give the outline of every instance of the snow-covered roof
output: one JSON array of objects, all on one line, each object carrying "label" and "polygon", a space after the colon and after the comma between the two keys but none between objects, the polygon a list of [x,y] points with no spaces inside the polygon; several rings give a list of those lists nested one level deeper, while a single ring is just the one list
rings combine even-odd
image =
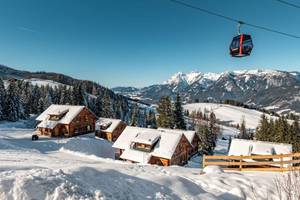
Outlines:
[{"label": "snow-covered roof", "polygon": [[137,133],[137,135],[133,138],[132,142],[145,144],[149,145],[153,145],[157,140],[159,140],[161,134],[156,132],[150,131],[148,132],[141,132]]},{"label": "snow-covered roof", "polygon": [[47,119],[43,121],[38,124],[37,127],[42,128],[48,128],[53,129],[58,123],[58,121],[54,121],[48,120]]},{"label": "snow-covered roof", "polygon": [[291,144],[279,143],[268,142],[260,141],[249,140],[237,139],[233,139],[231,142],[230,148],[228,154],[229,155],[237,155],[235,156],[244,155],[250,155],[254,154],[259,155],[263,155],[282,154],[287,154],[292,153],[292,146]]},{"label": "snow-covered roof", "polygon": [[66,111],[67,110],[68,112],[58,121],[57,122],[61,124],[69,124],[82,110],[85,106],[64,105],[58,105],[52,104],[54,105],[49,106],[45,111],[36,118],[37,121],[41,121],[48,120],[50,114],[51,115],[54,113],[62,113]]},{"label": "snow-covered roof", "polygon": [[[159,157],[170,159],[173,155],[180,140],[183,135],[183,133],[181,134],[175,133],[168,129],[161,130],[155,129],[143,128],[137,127],[127,126],[119,137],[113,145],[114,149],[115,148],[126,150],[124,152],[130,148],[131,143],[135,141],[139,141],[137,136],[142,135],[144,140],[146,138],[146,134],[149,134],[149,137],[152,138],[159,136],[159,140],[157,144],[155,146],[153,151],[149,153],[143,152],[146,154]],[[140,154],[134,154],[132,155],[139,156],[141,155]],[[142,159],[140,158],[135,158],[135,160]]]},{"label": "snow-covered roof", "polygon": [[172,129],[159,128],[157,129],[163,131],[171,132],[179,134],[184,134],[186,138],[187,138],[191,145],[192,143],[192,142],[196,133],[195,131],[189,130]]},{"label": "snow-covered roof", "polygon": [[158,143],[155,147],[152,154],[154,156],[170,159],[171,159],[174,153],[179,142],[183,135],[171,132],[161,132],[161,138]]},{"label": "snow-covered roof", "polygon": [[[96,130],[100,130],[106,132],[113,132],[118,126],[122,121],[119,119],[103,118],[99,118],[99,119],[96,123]],[[105,127],[106,127],[106,129],[102,129]]]},{"label": "snow-covered roof", "polygon": [[150,153],[145,152],[132,149],[127,149],[122,153],[123,154],[119,157],[123,159],[132,161],[140,163],[147,164],[149,162],[151,155]]},{"label": "snow-covered roof", "polygon": [[61,115],[67,113],[69,111],[66,107],[66,109],[61,108],[57,108],[52,110],[47,114],[50,115]]}]

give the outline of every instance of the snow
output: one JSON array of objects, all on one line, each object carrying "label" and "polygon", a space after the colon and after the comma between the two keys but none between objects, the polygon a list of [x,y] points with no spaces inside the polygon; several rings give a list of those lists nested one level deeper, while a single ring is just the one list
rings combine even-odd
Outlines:
[{"label": "snow", "polygon": [[[179,72],[175,74],[168,80],[163,83],[165,84],[176,85],[180,83],[191,85],[194,83],[198,82],[204,85],[207,84],[212,81],[216,81],[221,75],[221,73],[206,73],[191,71],[193,72],[187,73],[185,73]],[[207,88],[207,85],[206,86]]]},{"label": "snow", "polygon": [[68,111],[64,117],[60,119],[58,123],[65,124],[69,124],[81,111],[84,107],[84,106],[65,105],[57,105],[53,104],[45,110],[42,114],[38,116],[36,120],[39,121],[41,121],[48,120],[49,114],[58,113],[62,113],[66,111],[66,110]]},{"label": "snow", "polygon": [[115,153],[111,143],[106,140],[96,138],[82,137],[80,138],[72,138],[67,141],[60,149],[60,151],[71,153],[75,155],[84,156],[89,156],[93,158],[109,158],[114,159],[115,157]]},{"label": "snow", "polygon": [[219,173],[223,173],[224,172],[222,168],[219,166],[206,166],[203,170],[204,173],[208,174],[213,173],[214,174]]},{"label": "snow", "polygon": [[[103,131],[112,133],[110,132],[112,132],[116,129],[121,122],[122,121],[118,119],[104,118],[99,118],[99,119],[96,123],[96,130],[100,130],[100,129]],[[104,127],[108,127],[105,129],[101,129],[101,126]]]},{"label": "snow", "polygon": [[30,78],[32,79],[26,79],[23,81],[29,82],[33,85],[35,85],[39,87],[43,86],[47,86],[47,85],[53,88],[60,86],[67,86],[69,88],[70,86],[54,81],[50,80],[40,79],[34,78]]},{"label": "snow", "polygon": [[251,76],[263,76],[261,77],[268,76],[273,76],[280,75],[283,73],[277,70],[265,69],[255,69],[253,70],[244,70],[228,71],[220,73],[216,73],[208,72],[206,73],[194,71],[188,73],[178,72],[171,76],[171,78],[164,82],[164,84],[177,85],[180,83],[185,83],[183,84],[191,85],[197,82],[201,84],[206,88],[214,82],[218,80],[221,76],[225,76],[229,74],[231,74],[235,76],[241,76],[245,77],[245,81],[247,82]]},{"label": "snow", "polygon": [[[75,200],[126,199],[130,200],[151,199],[193,200],[197,199],[204,200],[265,199],[279,200],[274,181],[278,177],[282,175],[278,173],[252,172],[214,173],[199,174],[203,171],[199,168],[183,167],[176,166],[166,167],[151,165],[132,164],[105,158],[91,156],[96,154],[95,149],[86,150],[90,142],[94,143],[98,142],[101,147],[104,141],[93,139],[92,134],[66,139],[62,139],[42,137],[37,141],[31,141],[31,135],[34,130],[26,128],[31,122],[20,121],[16,123],[0,122],[0,200],[21,200],[25,199],[52,200]],[[221,128],[226,133],[231,134],[231,128]],[[62,147],[70,149],[74,154],[61,150]]]},{"label": "snow", "polygon": [[[213,103],[193,103],[191,104],[187,104],[183,106],[185,110],[189,110],[189,112],[201,110],[203,112],[205,109],[209,111],[213,111],[218,119],[222,122],[235,125],[241,123],[242,118],[244,118],[246,123],[246,128],[255,129],[258,125],[260,121],[261,117],[263,113],[259,111],[230,105]],[[265,114],[268,118],[276,119],[276,117]]]}]

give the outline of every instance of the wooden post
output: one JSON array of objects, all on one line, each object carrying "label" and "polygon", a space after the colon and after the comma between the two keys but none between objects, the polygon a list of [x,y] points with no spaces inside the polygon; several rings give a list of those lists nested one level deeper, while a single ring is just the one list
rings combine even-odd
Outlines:
[{"label": "wooden post", "polygon": [[205,165],[205,158],[206,160],[205,155],[203,155],[203,159],[202,166],[204,169]]},{"label": "wooden post", "polygon": [[239,168],[241,172],[242,170],[242,165],[243,155],[241,155],[240,157],[240,161],[239,165],[240,163]]},{"label": "wooden post", "polygon": [[283,154],[280,154],[280,168],[282,172],[283,170]]}]

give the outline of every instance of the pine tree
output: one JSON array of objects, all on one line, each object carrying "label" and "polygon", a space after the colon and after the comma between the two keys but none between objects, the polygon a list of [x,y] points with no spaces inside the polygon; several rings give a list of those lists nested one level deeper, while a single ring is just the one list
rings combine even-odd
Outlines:
[{"label": "pine tree", "polygon": [[162,96],[158,103],[157,111],[159,116],[157,122],[159,127],[166,128],[173,128],[174,126],[173,119],[172,106],[170,98],[167,96]]},{"label": "pine tree", "polygon": [[293,152],[299,152],[300,150],[300,128],[298,120],[294,120],[293,124],[291,126],[291,134],[292,138]]},{"label": "pine tree", "polygon": [[137,104],[135,104],[133,110],[131,114],[131,119],[130,126],[138,126],[138,108]]},{"label": "pine tree", "polygon": [[291,136],[289,126],[287,121],[282,115],[280,118],[275,121],[275,127],[274,125],[275,133],[275,138],[274,136],[275,142],[287,143],[290,143],[291,141]]},{"label": "pine tree", "polygon": [[102,117],[106,117],[110,118],[113,117],[112,107],[111,100],[108,90],[107,89],[104,93],[103,102],[103,110]]},{"label": "pine tree", "polygon": [[249,139],[249,136],[246,129],[246,122],[244,117],[243,115],[241,122],[239,132],[240,130],[239,136],[238,134],[238,138],[243,139]]},{"label": "pine tree", "polygon": [[147,120],[146,127],[151,128],[157,128],[156,119],[154,111],[150,110],[149,111],[147,115]]},{"label": "pine tree", "polygon": [[209,132],[209,127],[207,125],[203,125],[199,124],[196,132],[200,139],[201,143],[199,145],[199,150],[200,154],[205,155],[212,155],[215,146],[215,142],[213,138],[214,138],[210,131]]},{"label": "pine tree", "polygon": [[98,117],[102,116],[102,112],[104,111],[102,111],[103,107],[102,104],[102,100],[100,96],[99,95],[96,99],[95,104],[95,112],[94,112]]},{"label": "pine tree", "polygon": [[[210,133],[212,134],[213,140],[216,141],[217,139],[218,134],[219,130],[219,128],[217,124],[217,119],[214,113],[215,112],[211,112],[209,118],[209,122],[208,124]],[[214,141],[214,146],[214,148],[216,144],[215,143]]]},{"label": "pine tree", "polygon": [[5,103],[6,91],[5,89],[3,80],[0,77],[0,121],[5,119],[4,113],[5,109]]},{"label": "pine tree", "polygon": [[8,86],[5,101],[5,118],[10,121],[18,121],[18,120],[23,118],[24,117],[24,113],[23,106],[21,100],[20,95],[18,92],[18,90],[17,85],[15,81],[11,81]]},{"label": "pine tree", "polygon": [[257,140],[266,141],[271,141],[272,136],[271,127],[271,126],[265,114],[264,113],[261,117],[261,119],[259,125],[256,130],[255,136]]},{"label": "pine tree", "polygon": [[182,129],[185,130],[186,128],[186,124],[184,120],[182,104],[181,99],[179,93],[177,93],[176,100],[174,104],[173,117],[174,122],[175,126],[174,128],[178,129]]},{"label": "pine tree", "polygon": [[84,88],[82,87],[81,83],[77,83],[73,86],[72,95],[72,104],[75,105],[87,105],[87,102]]}]

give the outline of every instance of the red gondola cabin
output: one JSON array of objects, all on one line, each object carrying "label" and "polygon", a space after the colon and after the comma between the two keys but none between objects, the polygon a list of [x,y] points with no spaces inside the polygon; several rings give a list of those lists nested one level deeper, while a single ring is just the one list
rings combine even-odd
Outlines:
[{"label": "red gondola cabin", "polygon": [[241,34],[239,35],[234,37],[231,43],[230,48],[230,55],[233,57],[243,57],[248,56],[250,55],[253,48],[253,45],[252,40],[250,35],[245,34]]}]

